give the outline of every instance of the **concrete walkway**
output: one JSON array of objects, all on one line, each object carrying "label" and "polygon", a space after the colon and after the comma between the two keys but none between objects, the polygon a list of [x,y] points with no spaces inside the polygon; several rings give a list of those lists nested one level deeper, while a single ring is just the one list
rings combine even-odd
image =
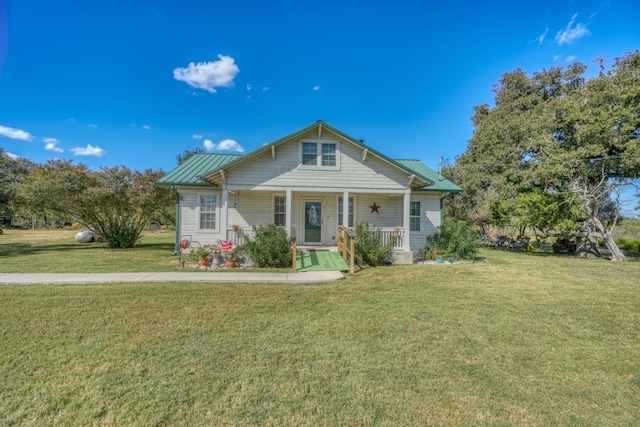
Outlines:
[{"label": "concrete walkway", "polygon": [[168,272],[146,273],[0,273],[0,284],[71,284],[132,282],[193,282],[226,283],[316,283],[334,281],[345,278],[340,271],[306,271],[308,272],[288,273],[224,272]]}]

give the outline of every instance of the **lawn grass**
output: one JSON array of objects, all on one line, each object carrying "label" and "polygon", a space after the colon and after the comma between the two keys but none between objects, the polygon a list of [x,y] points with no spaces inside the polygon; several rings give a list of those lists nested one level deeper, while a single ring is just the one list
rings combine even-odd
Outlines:
[{"label": "lawn grass", "polygon": [[486,261],[472,264],[400,266],[364,269],[340,282],[320,285],[230,284],[131,284],[46,286],[32,285],[0,286],[0,425],[423,425],[632,426],[640,424],[640,262],[579,261],[568,257],[483,250]]},{"label": "lawn grass", "polygon": [[171,231],[146,232],[137,246],[131,249],[108,249],[103,243],[80,244],[75,241],[76,230],[20,230],[6,229],[0,237],[0,273],[60,273],[151,272],[174,271],[181,268],[178,257],[170,256],[174,251],[175,233]]}]

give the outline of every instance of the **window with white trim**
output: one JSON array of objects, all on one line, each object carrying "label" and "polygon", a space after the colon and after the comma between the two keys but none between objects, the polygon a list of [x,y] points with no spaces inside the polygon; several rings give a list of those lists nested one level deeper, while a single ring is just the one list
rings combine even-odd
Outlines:
[{"label": "window with white trim", "polygon": [[[349,223],[348,227],[354,227],[354,201],[353,197],[349,197],[348,216],[348,223]],[[339,197],[338,202],[338,224],[343,226],[343,214],[344,208],[343,197]]]},{"label": "window with white trim", "polygon": [[322,166],[336,166],[336,143],[322,143],[322,153],[321,162]]},{"label": "window with white trim", "polygon": [[313,165],[313,166],[317,165],[317,143],[303,142],[302,147],[303,151],[302,158],[302,164],[305,165]]},{"label": "window with white trim", "polygon": [[199,204],[199,228],[205,230],[212,230],[216,229],[217,195],[207,194],[200,194],[198,198]]},{"label": "window with white trim", "polygon": [[420,231],[421,227],[421,203],[418,201],[410,201],[410,231]]},{"label": "window with white trim", "polygon": [[274,196],[274,224],[277,226],[286,226],[286,196]]},{"label": "window with white trim", "polygon": [[302,168],[335,169],[339,169],[340,164],[339,149],[338,142],[326,142],[332,140],[320,139],[306,139],[301,142],[300,150],[301,154],[300,160]]}]

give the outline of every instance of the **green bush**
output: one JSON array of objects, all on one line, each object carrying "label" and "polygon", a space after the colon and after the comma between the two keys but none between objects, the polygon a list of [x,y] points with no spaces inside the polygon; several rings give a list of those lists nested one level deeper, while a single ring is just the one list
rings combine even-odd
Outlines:
[{"label": "green bush", "polygon": [[614,239],[615,243],[617,244],[620,249],[630,251],[640,252],[640,239],[630,238],[616,238],[618,239]]},{"label": "green bush", "polygon": [[370,226],[367,222],[356,223],[356,234],[355,251],[356,259],[359,264],[365,264],[371,266],[376,266],[383,265],[387,262],[396,242],[396,235],[392,236],[386,244],[382,244],[382,233],[379,228]]},{"label": "green bush", "polygon": [[253,227],[255,237],[253,239],[246,235],[244,244],[235,250],[238,251],[245,251],[255,266],[260,267],[274,267],[279,268],[290,267],[292,264],[292,253],[290,243],[284,228],[273,225],[262,225]]},{"label": "green bush", "polygon": [[471,225],[464,221],[446,217],[443,221],[437,234],[427,237],[427,242],[430,248],[437,248],[442,251],[444,255],[460,259],[473,260],[477,255],[480,242],[479,238]]}]

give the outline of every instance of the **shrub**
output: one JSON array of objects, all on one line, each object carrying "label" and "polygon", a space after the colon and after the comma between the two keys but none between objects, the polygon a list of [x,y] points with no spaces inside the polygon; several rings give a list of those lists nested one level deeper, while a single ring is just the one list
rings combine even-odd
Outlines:
[{"label": "shrub", "polygon": [[379,228],[370,226],[367,222],[356,223],[356,231],[357,235],[355,245],[355,253],[358,263],[373,266],[377,266],[382,265],[387,262],[396,242],[396,235],[392,236],[386,244],[383,244],[382,233]]},{"label": "shrub", "polygon": [[445,218],[440,227],[440,231],[434,235],[427,237],[427,242],[430,247],[437,247],[446,255],[456,258],[473,260],[477,255],[480,241],[478,236],[470,224],[465,221],[459,220],[452,218]]},{"label": "shrub", "polygon": [[291,266],[292,259],[292,255],[290,243],[284,228],[273,225],[262,225],[253,227],[255,238],[246,237],[246,242],[236,251],[244,251],[256,267],[273,267],[282,268]]}]

